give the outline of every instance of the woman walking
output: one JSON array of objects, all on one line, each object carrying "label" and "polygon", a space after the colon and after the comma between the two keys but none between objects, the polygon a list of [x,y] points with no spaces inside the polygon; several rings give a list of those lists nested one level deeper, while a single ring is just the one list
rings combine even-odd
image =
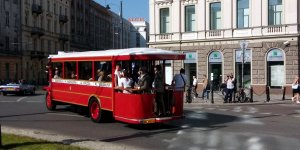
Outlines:
[{"label": "woman walking", "polygon": [[292,88],[293,92],[292,102],[300,103],[299,100],[299,94],[300,90],[299,85],[299,77],[297,76],[295,76],[295,78],[292,84]]}]

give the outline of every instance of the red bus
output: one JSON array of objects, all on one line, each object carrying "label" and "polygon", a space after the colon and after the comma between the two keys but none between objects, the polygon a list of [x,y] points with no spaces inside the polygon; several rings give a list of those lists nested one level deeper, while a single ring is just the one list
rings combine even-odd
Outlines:
[{"label": "red bus", "polygon": [[[157,65],[161,66],[163,77],[163,83],[165,83],[165,65],[172,60],[181,60],[185,59],[185,55],[180,53],[165,50],[148,48],[130,48],[128,49],[109,50],[99,51],[73,52],[60,52],[55,55],[50,55],[47,66],[48,70],[49,85],[44,88],[47,92],[46,97],[46,107],[50,110],[55,110],[57,105],[66,104],[88,107],[90,117],[92,121],[97,122],[105,121],[107,114],[111,114],[115,120],[133,124],[143,124],[163,122],[178,119],[183,117],[183,90],[174,90],[171,85],[164,84],[163,98],[166,114],[162,116],[155,115],[156,105],[155,101],[156,95],[154,87],[150,93],[143,92],[135,86],[139,79],[139,68],[143,67],[153,81],[154,73],[153,68]],[[116,81],[118,74],[115,74],[116,70],[116,66],[121,66],[121,70],[125,69],[132,82],[130,88],[125,89],[130,92],[124,92],[124,88],[119,86]]]}]

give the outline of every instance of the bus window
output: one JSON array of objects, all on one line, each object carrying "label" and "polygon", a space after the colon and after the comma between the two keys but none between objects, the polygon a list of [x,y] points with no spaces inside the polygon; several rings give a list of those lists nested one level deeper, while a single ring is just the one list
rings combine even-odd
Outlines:
[{"label": "bus window", "polygon": [[95,81],[106,82],[111,82],[111,73],[112,75],[111,70],[112,70],[111,68],[112,66],[110,61],[96,61],[94,65],[95,66],[94,71],[95,69],[95,79],[94,79]]},{"label": "bus window", "polygon": [[90,61],[81,61],[83,62],[78,62],[78,75],[79,75],[78,79],[83,80],[92,80],[92,62]]},{"label": "bus window", "polygon": [[76,62],[65,62],[64,67],[64,78],[67,79],[75,79],[77,78],[76,69]]},{"label": "bus window", "polygon": [[52,78],[62,78],[62,73],[61,75],[62,71],[62,63],[60,62],[54,62],[52,65]]}]

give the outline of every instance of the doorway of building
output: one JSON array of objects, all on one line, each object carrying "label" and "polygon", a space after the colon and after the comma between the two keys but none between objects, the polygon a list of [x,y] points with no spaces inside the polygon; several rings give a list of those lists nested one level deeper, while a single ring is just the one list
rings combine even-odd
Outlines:
[{"label": "doorway of building", "polygon": [[222,66],[223,58],[221,53],[219,52],[221,51],[212,51],[209,56],[208,71],[208,77],[212,86],[213,89],[215,90],[219,90],[220,85],[222,82]]},{"label": "doorway of building", "polygon": [[284,52],[280,49],[273,49],[269,51],[267,55],[267,85],[271,87],[272,88],[281,88],[285,83],[285,76],[284,59]]},{"label": "doorway of building", "polygon": [[209,76],[212,75],[213,75],[212,86],[213,89],[215,90],[219,90],[219,87],[222,82],[222,64],[220,63],[210,63],[209,68]]}]

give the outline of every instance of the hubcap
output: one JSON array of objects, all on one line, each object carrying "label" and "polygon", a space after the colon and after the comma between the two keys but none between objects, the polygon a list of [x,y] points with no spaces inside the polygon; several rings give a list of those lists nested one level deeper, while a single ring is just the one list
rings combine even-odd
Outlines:
[{"label": "hubcap", "polygon": [[48,108],[51,108],[52,106],[51,97],[50,99],[50,94],[48,94],[47,97],[47,104]]},{"label": "hubcap", "polygon": [[91,115],[93,119],[97,119],[99,115],[99,107],[97,103],[95,102],[93,102],[91,106]]}]

